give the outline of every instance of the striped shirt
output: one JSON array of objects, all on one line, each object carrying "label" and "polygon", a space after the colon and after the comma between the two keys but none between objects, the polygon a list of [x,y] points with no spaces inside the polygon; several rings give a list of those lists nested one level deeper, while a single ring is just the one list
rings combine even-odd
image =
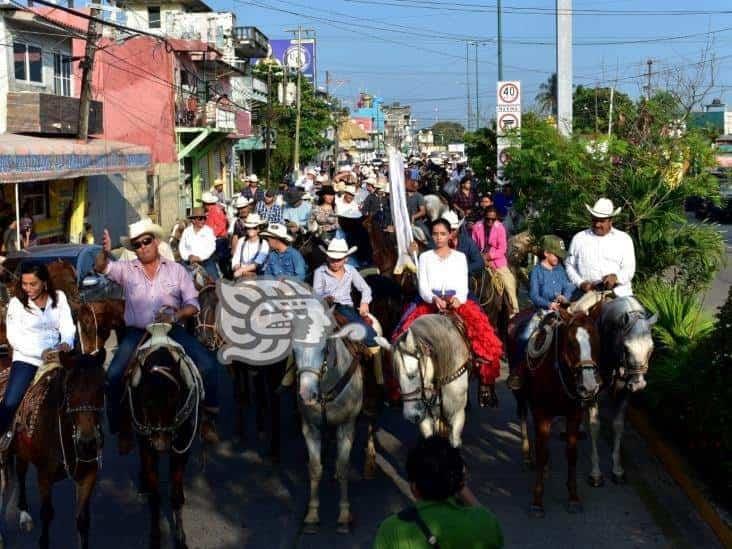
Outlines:
[{"label": "striped shirt", "polygon": [[340,279],[335,276],[332,271],[328,269],[327,265],[323,265],[315,270],[313,282],[313,289],[316,295],[323,298],[332,297],[335,303],[343,305],[354,306],[351,294],[352,286],[356,288],[361,294],[361,303],[370,303],[372,299],[372,293],[369,286],[357,270],[349,264],[344,265],[345,272]]}]

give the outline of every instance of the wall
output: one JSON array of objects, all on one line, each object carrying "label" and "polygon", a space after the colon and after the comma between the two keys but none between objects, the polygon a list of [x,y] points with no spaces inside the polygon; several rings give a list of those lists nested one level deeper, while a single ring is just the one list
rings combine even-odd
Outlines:
[{"label": "wall", "polygon": [[109,176],[93,176],[88,178],[87,197],[88,212],[86,217],[92,227],[96,242],[101,242],[103,230],[108,228],[114,246],[118,245],[120,237],[126,235],[128,230],[128,225],[147,215],[147,174],[142,169],[121,174],[117,174]]}]

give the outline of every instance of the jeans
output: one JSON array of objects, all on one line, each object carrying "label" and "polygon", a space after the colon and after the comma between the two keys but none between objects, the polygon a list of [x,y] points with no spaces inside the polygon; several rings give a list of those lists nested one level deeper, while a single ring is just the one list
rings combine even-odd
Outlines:
[{"label": "jeans", "polygon": [[529,339],[532,333],[537,329],[541,322],[544,315],[542,311],[537,311],[523,327],[518,335],[515,362],[517,365],[524,356],[525,356]]},{"label": "jeans", "polygon": [[[231,267],[231,257],[228,238],[222,237],[216,239],[216,244],[215,255],[211,258],[214,262],[218,261],[218,265],[223,275],[227,274]],[[208,266],[206,268],[208,273],[209,271]],[[217,275],[214,279],[218,279]]]},{"label": "jeans", "polygon": [[[120,342],[106,372],[108,411],[110,427],[113,432],[117,431],[120,406],[123,396],[123,380],[126,369],[139,343],[146,331],[135,327],[128,327],[124,336]],[[214,354],[204,347],[198,340],[179,325],[174,325],[168,336],[181,345],[198,369],[202,377],[205,393],[204,406],[211,409],[218,408],[219,403],[218,394],[218,363]]]},{"label": "jeans", "polygon": [[355,309],[354,307],[346,305],[337,304],[335,308],[336,312],[344,317],[351,322],[358,323],[366,328],[366,335],[363,341],[367,347],[372,347],[376,346],[375,338],[377,335],[373,327],[365,321]]},{"label": "jeans", "polygon": [[37,371],[37,367],[28,363],[19,361],[12,362],[10,372],[4,397],[0,403],[0,434],[3,434],[9,430],[17,410]]}]

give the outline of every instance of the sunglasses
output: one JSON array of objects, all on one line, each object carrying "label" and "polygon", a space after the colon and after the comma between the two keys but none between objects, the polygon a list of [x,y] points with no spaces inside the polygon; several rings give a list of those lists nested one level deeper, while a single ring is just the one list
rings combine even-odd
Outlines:
[{"label": "sunglasses", "polygon": [[154,238],[149,236],[144,238],[143,238],[131,243],[131,245],[132,249],[137,250],[150,245],[153,242]]},{"label": "sunglasses", "polygon": [[204,216],[198,216],[190,218],[195,221],[199,221],[206,220],[206,217]]}]

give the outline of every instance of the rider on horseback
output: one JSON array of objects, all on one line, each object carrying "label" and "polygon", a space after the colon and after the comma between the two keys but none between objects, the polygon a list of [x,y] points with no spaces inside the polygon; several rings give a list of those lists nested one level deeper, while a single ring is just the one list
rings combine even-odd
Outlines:
[{"label": "rider on horseback", "polygon": [[39,368],[53,351],[69,352],[73,347],[76,330],[67,299],[63,292],[54,288],[45,264],[23,263],[15,294],[8,304],[6,325],[8,342],[13,349],[12,364],[4,396],[0,404],[0,433],[4,434],[0,444],[0,449],[5,450],[14,436],[11,427],[15,413]]},{"label": "rider on horseback", "polygon": [[211,279],[216,280],[220,277],[216,262],[216,237],[211,227],[206,224],[207,215],[203,208],[195,206],[187,218],[193,222],[183,232],[179,245],[179,251],[181,258],[185,265],[192,269],[198,264],[203,268]]},{"label": "rider on horseback", "polygon": [[281,224],[269,224],[266,230],[261,232],[260,236],[264,238],[269,246],[270,251],[262,268],[262,273],[267,276],[282,278],[282,277],[293,278],[300,281],[304,281],[306,275],[307,267],[305,261],[300,252],[291,246],[294,239],[290,234],[285,225]]},{"label": "rider on horseback", "polygon": [[246,275],[250,276],[260,274],[265,261],[269,252],[269,246],[265,240],[260,237],[260,229],[267,224],[257,213],[248,215],[243,225],[246,230],[246,239],[243,238],[239,240],[233,254],[232,265],[232,270],[235,280]]},{"label": "rider on horseback", "polygon": [[[138,222],[130,226],[129,244],[136,254],[138,259],[131,261],[110,261],[111,240],[108,231],[104,230],[103,249],[96,258],[95,269],[123,287],[125,298],[125,317],[126,331],[107,370],[107,389],[108,419],[111,432],[120,434],[118,441],[119,453],[128,453],[132,448],[131,432],[126,428],[120,433],[120,405],[123,395],[123,381],[125,372],[146,332],[147,326],[154,322],[163,322],[175,325],[168,335],[182,347],[200,371],[205,386],[204,418],[201,424],[201,436],[210,444],[218,441],[214,420],[218,410],[218,397],[216,374],[218,364],[214,356],[179,324],[199,312],[198,294],[185,268],[160,256],[158,246],[163,233],[161,227],[148,220],[144,223]],[[162,313],[163,308],[175,310],[173,313]]]}]

